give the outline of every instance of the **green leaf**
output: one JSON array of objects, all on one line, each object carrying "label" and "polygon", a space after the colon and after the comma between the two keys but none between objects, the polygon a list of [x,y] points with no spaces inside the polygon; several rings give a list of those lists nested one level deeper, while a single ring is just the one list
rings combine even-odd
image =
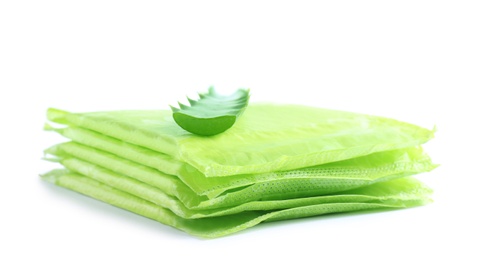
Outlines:
[{"label": "green leaf", "polygon": [[231,95],[227,96],[220,95],[215,91],[214,87],[210,87],[207,93],[199,93],[199,100],[188,99],[190,106],[188,106],[178,102],[179,108],[170,106],[173,112],[173,118],[178,125],[187,131],[198,135],[207,136],[215,135],[223,132],[232,127],[246,108],[249,100],[249,90],[243,89],[239,89]]}]

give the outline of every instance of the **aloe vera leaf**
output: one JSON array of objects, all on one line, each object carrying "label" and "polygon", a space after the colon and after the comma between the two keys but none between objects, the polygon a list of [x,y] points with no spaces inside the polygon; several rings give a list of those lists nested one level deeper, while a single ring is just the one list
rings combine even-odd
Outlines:
[{"label": "aloe vera leaf", "polygon": [[218,94],[213,87],[210,87],[207,93],[199,94],[200,98],[197,100],[188,99],[190,106],[188,106],[178,102],[180,108],[178,108],[171,106],[173,113],[173,118],[178,125],[185,130],[191,133],[204,136],[212,136],[223,132],[231,128],[245,109],[248,104],[249,96],[249,90],[239,89],[231,95],[227,96],[223,96]]}]

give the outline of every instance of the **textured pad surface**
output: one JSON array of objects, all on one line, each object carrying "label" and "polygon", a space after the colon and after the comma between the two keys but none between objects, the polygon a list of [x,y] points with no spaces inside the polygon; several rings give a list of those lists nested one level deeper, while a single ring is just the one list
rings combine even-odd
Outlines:
[{"label": "textured pad surface", "polygon": [[[430,169],[431,164],[418,163],[414,160],[405,160],[408,162],[400,166],[394,161],[379,161],[375,163],[368,161],[362,165],[357,165],[355,172],[341,172],[341,168],[334,168],[329,171],[323,171],[321,175],[311,170],[297,170],[291,174],[298,174],[293,178],[279,178],[252,184],[238,189],[232,189],[214,198],[210,198],[196,193],[175,176],[165,174],[156,170],[89,147],[75,143],[65,143],[53,147],[46,152],[60,156],[62,165],[71,170],[90,176],[99,172],[107,172],[113,174],[120,174],[147,184],[157,188],[166,194],[177,198],[189,209],[210,209],[234,206],[257,200],[276,200],[315,196],[348,190],[382,181],[403,177]],[[421,158],[422,153],[411,153],[417,155]],[[346,166],[351,162],[345,162]]]},{"label": "textured pad surface", "polygon": [[171,211],[167,209],[133,195],[79,174],[63,170],[56,170],[42,176],[45,180],[113,205],[177,228],[193,235],[210,238],[224,236],[256,225],[265,221],[272,221],[334,213],[373,209],[393,209],[421,205],[429,201],[427,197],[430,193],[429,189],[416,180],[409,178],[393,181],[384,187],[373,185],[369,195],[367,186],[353,193],[374,197],[375,192],[381,195],[369,202],[324,203],[273,211],[251,211],[225,216],[196,219],[186,219],[178,216]]},{"label": "textured pad surface", "polygon": [[81,149],[82,145],[66,144],[48,150],[63,150],[64,152],[88,161],[93,154],[88,154],[89,150],[98,155],[103,151],[145,166],[151,167],[163,173],[177,176],[196,193],[213,198],[230,189],[281,179],[330,178],[338,178],[364,180],[376,180],[394,174],[407,172],[416,173],[430,171],[435,167],[428,156],[418,147],[381,152],[342,161],[325,164],[301,169],[258,174],[247,174],[218,177],[207,177],[191,166],[167,155],[113,138],[88,130],[76,127],[70,127],[54,130],[78,143],[96,149]]}]

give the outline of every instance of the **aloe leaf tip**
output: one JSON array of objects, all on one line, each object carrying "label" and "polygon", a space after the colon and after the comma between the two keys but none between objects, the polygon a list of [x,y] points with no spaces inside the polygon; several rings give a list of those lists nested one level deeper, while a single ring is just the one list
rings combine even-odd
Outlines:
[{"label": "aloe leaf tip", "polygon": [[199,100],[194,100],[188,97],[187,98],[190,106],[178,102],[179,108],[171,106],[174,120],[180,127],[187,131],[198,135],[209,136],[215,135],[223,132],[231,128],[245,110],[249,100],[249,89],[239,89],[232,94],[227,96],[224,96],[217,93],[214,87],[210,87],[206,93],[199,93]]}]

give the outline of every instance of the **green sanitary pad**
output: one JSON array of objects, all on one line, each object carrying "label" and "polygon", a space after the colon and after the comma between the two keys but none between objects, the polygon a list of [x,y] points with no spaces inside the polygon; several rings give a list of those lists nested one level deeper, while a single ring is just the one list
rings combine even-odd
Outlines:
[{"label": "green sanitary pad", "polygon": [[142,146],[168,155],[180,161],[187,163],[209,177],[272,172],[296,169],[352,158],[378,152],[416,146],[426,142],[434,136],[432,131],[409,124],[390,119],[353,113],[301,106],[283,105],[251,104],[244,113],[241,119],[229,130],[219,135],[208,137],[194,135],[180,128],[173,120],[170,111],[124,111],[85,113],[70,113],[53,109],[48,110],[48,118],[53,122],[78,126],[134,144]]},{"label": "green sanitary pad", "polygon": [[421,205],[430,201],[431,190],[410,176],[436,168],[420,145],[433,138],[433,131],[391,119],[361,114],[293,105],[251,104],[234,126],[223,133],[213,136],[198,136],[185,131],[174,122],[171,111],[123,111],[80,113],[72,113],[50,108],[47,114],[50,122],[63,125],[58,127],[46,125],[46,129],[56,131],[72,141],[49,147],[45,152],[48,159],[61,163],[66,168],[45,174],[43,178],[60,186],[73,190],[202,237],[219,237],[253,226],[261,222],[367,209],[391,209]]},{"label": "green sanitary pad", "polygon": [[430,190],[414,179],[407,178],[374,185],[360,189],[350,191],[342,195],[333,195],[326,197],[318,197],[318,203],[304,206],[299,203],[297,207],[278,210],[260,210],[244,212],[230,215],[214,217],[214,213],[183,212],[180,214],[210,214],[212,217],[197,219],[187,219],[176,213],[181,212],[180,206],[173,211],[151,202],[79,174],[63,170],[56,170],[42,176],[43,178],[58,185],[122,208],[201,237],[212,238],[223,236],[254,226],[262,222],[298,218],[333,213],[357,211],[361,210],[402,208],[407,207],[421,205],[427,201]]}]

